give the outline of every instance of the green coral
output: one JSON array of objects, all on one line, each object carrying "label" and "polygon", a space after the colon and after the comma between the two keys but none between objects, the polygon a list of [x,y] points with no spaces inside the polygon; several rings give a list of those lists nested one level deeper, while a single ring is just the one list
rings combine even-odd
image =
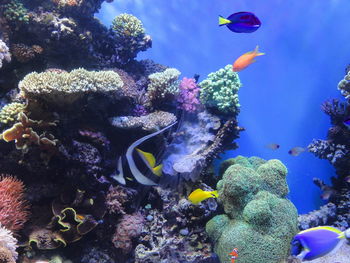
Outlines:
[{"label": "green coral", "polygon": [[29,19],[28,10],[24,7],[23,3],[17,0],[13,0],[6,3],[1,7],[2,13],[6,20],[13,22],[19,22],[28,23]]},{"label": "green coral", "polygon": [[118,37],[123,38],[125,37],[130,38],[139,38],[144,36],[145,32],[145,30],[141,21],[136,17],[130,14],[124,13],[115,17],[113,21],[112,22],[112,28]]},{"label": "green coral", "polygon": [[339,82],[338,86],[338,90],[340,90],[341,94],[348,100],[350,100],[350,70],[345,77],[344,78],[344,79]]},{"label": "green coral", "polygon": [[215,251],[219,256],[222,263],[230,263],[229,253],[233,247],[237,247],[239,251],[239,261],[246,263],[266,262],[273,263],[279,263],[286,259],[288,255],[291,238],[298,232],[297,223],[297,211],[293,204],[285,198],[288,192],[288,187],[286,181],[287,168],[278,160],[272,160],[266,161],[257,157],[245,158],[241,156],[230,159],[223,164],[226,167],[231,164],[227,169],[222,169],[224,172],[222,180],[218,181],[217,188],[219,195],[219,200],[223,203],[225,214],[217,216],[210,220],[206,226],[206,230],[215,245]]},{"label": "green coral", "polygon": [[148,86],[146,95],[149,99],[151,101],[167,99],[172,99],[179,91],[179,83],[178,78],[181,72],[174,68],[169,68],[164,71],[151,74],[148,76],[149,80],[149,84]]},{"label": "green coral", "polygon": [[25,104],[17,103],[11,103],[6,105],[1,109],[0,114],[0,123],[6,124],[11,123],[16,121],[19,113],[24,111],[24,110],[26,106]]},{"label": "green coral", "polygon": [[237,73],[232,71],[232,65],[227,65],[226,67],[215,72],[209,74],[208,78],[199,83],[200,88],[201,86],[200,98],[201,102],[208,107],[217,109],[223,113],[234,114],[238,114],[240,105],[239,102],[238,93],[237,95],[239,89],[242,85],[240,81],[239,77]]},{"label": "green coral", "polygon": [[116,97],[125,95],[122,88],[124,84],[118,73],[111,71],[90,71],[80,68],[70,71],[72,72],[49,72],[51,71],[40,73],[34,72],[27,75],[24,78],[19,84],[19,88],[26,98],[31,99],[40,99],[57,106],[69,106],[77,100],[87,94],[95,93],[106,94],[111,94]]}]

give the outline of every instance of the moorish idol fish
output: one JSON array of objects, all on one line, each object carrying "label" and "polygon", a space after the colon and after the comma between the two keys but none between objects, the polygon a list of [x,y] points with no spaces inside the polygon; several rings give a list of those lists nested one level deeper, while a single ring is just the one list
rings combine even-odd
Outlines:
[{"label": "moorish idol fish", "polygon": [[[131,173],[138,183],[151,186],[158,185],[154,181],[145,176],[138,168],[133,157],[134,149],[138,154],[141,159],[152,172],[154,174],[161,177],[162,171],[162,165],[156,166],[156,162],[155,158],[152,153],[145,152],[137,148],[141,144],[147,140],[161,133],[176,124],[176,121],[174,123],[162,129],[151,134],[145,136],[132,143],[128,148],[125,156]],[[130,179],[125,176],[125,172],[123,168],[123,164],[122,157],[119,157],[117,163],[117,169],[116,173],[111,176],[115,180],[124,185],[126,184],[125,178]]]},{"label": "moorish idol fish", "polygon": [[291,243],[291,254],[296,257],[304,261],[310,261],[314,259],[322,257],[332,252],[335,252],[337,248],[339,248],[345,240],[350,238],[350,231],[349,229],[343,232],[334,227],[328,226],[319,226],[302,231],[297,234],[293,239]]}]

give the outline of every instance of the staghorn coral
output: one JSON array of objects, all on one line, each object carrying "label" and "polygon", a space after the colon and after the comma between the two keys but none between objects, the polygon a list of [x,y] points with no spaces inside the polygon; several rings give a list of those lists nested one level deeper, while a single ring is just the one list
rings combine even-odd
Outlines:
[{"label": "staghorn coral", "polygon": [[135,58],[139,51],[144,51],[149,48],[152,44],[150,36],[145,35],[145,30],[142,23],[139,19],[134,16],[130,14],[123,13],[115,17],[112,23],[111,30],[114,32],[116,44],[115,47],[116,54],[113,60],[119,63],[124,64]]},{"label": "staghorn coral", "polygon": [[114,126],[118,128],[127,129],[136,129],[140,128],[146,131],[156,131],[169,125],[175,122],[177,119],[175,115],[171,113],[162,111],[157,111],[138,117],[130,116],[116,117],[110,118],[110,123]]},{"label": "staghorn coral", "polygon": [[20,103],[14,102],[6,105],[1,109],[0,114],[0,123],[7,124],[15,122],[18,119],[18,115],[19,113],[24,111],[26,106],[27,105]]},{"label": "staghorn coral", "polygon": [[6,62],[10,62],[11,60],[11,55],[9,51],[9,49],[6,44],[7,43],[3,42],[0,38],[0,69],[1,69],[3,65],[3,61],[5,60]]},{"label": "staghorn coral", "polygon": [[0,224],[0,262],[3,263],[15,263],[17,259],[18,255],[17,250],[16,252],[17,246],[17,241],[13,236],[13,235],[10,231]]},{"label": "staghorn coral", "polygon": [[112,242],[116,248],[121,249],[122,253],[126,254],[130,253],[133,247],[132,243],[133,239],[138,237],[141,233],[142,228],[144,221],[144,219],[142,215],[138,213],[135,213],[131,215],[123,215],[123,216],[118,224],[116,228],[116,230],[112,238]]},{"label": "staghorn coral", "polygon": [[195,81],[196,80],[192,78],[188,78],[184,77],[181,81],[179,87],[179,93],[177,98],[178,104],[179,102],[178,108],[188,112],[195,112],[198,108],[200,104],[198,97],[199,93],[200,90]]},{"label": "staghorn coral", "polygon": [[42,53],[43,51],[42,47],[41,47],[38,45],[26,46],[28,45],[22,44],[15,44],[11,45],[11,52],[12,54],[19,62],[24,63],[28,62],[34,58],[35,58],[35,56]]},{"label": "staghorn coral", "polygon": [[28,204],[24,198],[24,184],[19,180],[14,177],[7,175],[1,175],[0,178],[0,224],[9,230],[15,232],[23,228],[24,224],[29,218]]},{"label": "staghorn coral", "polygon": [[255,157],[244,162],[241,161],[236,164],[231,165],[224,173],[223,178],[217,184],[217,188],[219,195],[219,200],[223,203],[225,214],[216,216],[206,224],[206,231],[213,241],[215,245],[215,251],[218,255],[222,263],[229,262],[228,252],[234,247],[239,248],[240,254],[240,260],[243,262],[260,262],[279,263],[286,259],[289,253],[290,243],[293,237],[297,232],[297,211],[293,204],[286,197],[289,189],[286,181],[287,169],[279,160],[270,160],[266,162],[257,162]]},{"label": "staghorn coral", "polygon": [[89,93],[112,94],[116,96],[121,96],[125,95],[122,90],[123,83],[118,74],[112,71],[88,71],[81,68],[70,71],[70,73],[66,72],[48,72],[38,73],[34,72],[25,76],[23,80],[19,83],[19,87],[24,96],[29,99],[41,99],[50,104],[61,107],[69,106],[80,98]]},{"label": "staghorn coral", "polygon": [[[181,73],[177,69],[173,68],[169,68],[162,72],[154,73],[148,76],[149,84],[147,90],[146,95],[149,99],[151,104],[154,106],[158,103],[165,100],[172,100],[179,91],[179,87],[178,78]],[[152,105],[147,105],[150,106]]]},{"label": "staghorn coral", "polygon": [[345,145],[337,144],[331,142],[327,140],[314,139],[308,146],[308,151],[315,154],[318,158],[322,159],[326,159],[330,161],[331,164],[335,165],[345,157],[346,157],[349,152],[349,151]]},{"label": "staghorn coral", "polygon": [[239,77],[237,73],[232,71],[232,65],[228,65],[223,68],[217,71],[209,74],[208,78],[199,83],[200,88],[201,86],[200,97],[200,101],[209,108],[213,108],[223,113],[238,115],[239,111],[240,103],[239,105],[238,93],[237,95],[239,89],[242,85],[240,81]]}]

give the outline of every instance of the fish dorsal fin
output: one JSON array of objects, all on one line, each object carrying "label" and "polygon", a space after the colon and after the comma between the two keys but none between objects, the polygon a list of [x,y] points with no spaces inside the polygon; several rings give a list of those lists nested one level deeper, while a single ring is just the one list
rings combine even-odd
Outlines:
[{"label": "fish dorsal fin", "polygon": [[161,164],[157,166],[152,169],[152,171],[155,175],[160,176],[162,175],[162,172],[163,164]]},{"label": "fish dorsal fin", "polygon": [[154,168],[156,163],[156,160],[153,154],[148,152],[143,151],[137,148],[136,149],[136,150],[141,158],[146,164],[150,169]]},{"label": "fish dorsal fin", "polygon": [[232,21],[230,21],[230,20],[223,17],[219,15],[219,26],[227,25],[228,24],[232,23]]}]

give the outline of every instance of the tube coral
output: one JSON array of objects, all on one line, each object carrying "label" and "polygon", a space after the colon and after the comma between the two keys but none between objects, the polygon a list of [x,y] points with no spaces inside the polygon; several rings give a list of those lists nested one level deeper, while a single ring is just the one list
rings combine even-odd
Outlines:
[{"label": "tube coral", "polygon": [[23,182],[19,180],[14,177],[7,175],[0,175],[0,223],[7,229],[11,231],[15,232],[21,229],[26,221],[28,220],[29,214],[28,210],[29,206],[24,197],[24,186]]}]

